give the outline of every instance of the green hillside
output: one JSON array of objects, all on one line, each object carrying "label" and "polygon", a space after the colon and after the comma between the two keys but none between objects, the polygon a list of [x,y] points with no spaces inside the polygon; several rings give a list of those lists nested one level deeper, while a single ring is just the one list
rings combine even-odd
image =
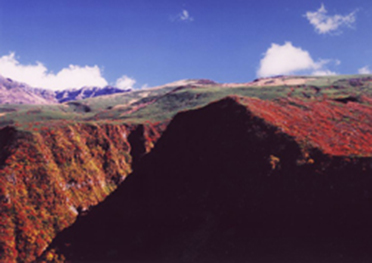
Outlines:
[{"label": "green hillside", "polygon": [[[305,79],[305,83],[298,85],[281,85],[255,86],[254,82],[241,84],[213,84],[197,85],[189,84],[182,86],[172,85],[133,91],[125,93],[103,96],[60,104],[40,105],[17,105],[3,104],[0,108],[0,127],[11,125],[28,130],[37,128],[39,124],[46,125],[53,125],[61,121],[76,121],[80,122],[105,121],[139,123],[146,121],[159,121],[170,119],[178,112],[204,106],[211,102],[230,95],[256,97],[265,100],[273,100],[285,97],[294,97],[306,99],[314,99],[324,97],[339,100],[350,98],[357,101],[361,95],[372,95],[372,75],[341,75],[318,77],[307,76],[291,77],[274,77],[288,80],[299,78]],[[269,78],[266,83],[272,82]]]}]

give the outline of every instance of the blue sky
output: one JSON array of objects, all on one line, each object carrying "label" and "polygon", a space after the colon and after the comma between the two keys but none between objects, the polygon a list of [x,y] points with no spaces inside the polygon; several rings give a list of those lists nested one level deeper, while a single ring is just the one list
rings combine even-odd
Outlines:
[{"label": "blue sky", "polygon": [[268,1],[232,0],[49,0],[0,0],[0,74],[37,86],[54,89],[66,88],[70,86],[116,84],[122,87],[156,86],[181,79],[194,78],[206,78],[221,82],[249,82],[257,77],[281,74],[343,74],[368,73],[372,65],[372,2],[367,0],[348,1],[344,0],[315,1],[287,0]]}]

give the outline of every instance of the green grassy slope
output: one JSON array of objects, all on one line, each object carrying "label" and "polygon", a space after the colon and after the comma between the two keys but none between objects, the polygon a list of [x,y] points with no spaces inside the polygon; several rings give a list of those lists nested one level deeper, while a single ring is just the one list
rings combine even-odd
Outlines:
[{"label": "green grassy slope", "polygon": [[126,93],[98,97],[61,104],[47,105],[0,105],[0,128],[9,125],[15,125],[21,129],[29,129],[39,125],[48,124],[58,121],[107,121],[141,123],[145,121],[163,121],[171,118],[178,112],[204,106],[213,101],[232,95],[255,97],[266,100],[271,100],[286,97],[292,97],[309,99],[323,97],[334,99],[353,97],[356,101],[361,95],[372,95],[372,75],[341,75],[337,76],[311,77],[296,77],[307,79],[306,83],[299,85],[264,86],[259,87],[248,84],[223,85],[219,84],[202,85],[166,86],[161,88],[137,90]]}]

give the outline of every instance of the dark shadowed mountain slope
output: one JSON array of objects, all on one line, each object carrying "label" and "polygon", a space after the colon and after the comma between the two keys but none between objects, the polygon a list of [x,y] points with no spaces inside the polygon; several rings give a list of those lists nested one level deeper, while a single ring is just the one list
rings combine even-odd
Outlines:
[{"label": "dark shadowed mountain slope", "polygon": [[138,161],[134,171],[112,195],[56,238],[44,256],[51,259],[55,250],[73,262],[273,262],[369,262],[372,258],[372,195],[371,158],[344,157],[325,154],[311,141],[306,147],[300,143],[301,138],[283,133],[283,128],[272,125],[235,98],[227,98],[200,109],[177,114],[152,151]]}]

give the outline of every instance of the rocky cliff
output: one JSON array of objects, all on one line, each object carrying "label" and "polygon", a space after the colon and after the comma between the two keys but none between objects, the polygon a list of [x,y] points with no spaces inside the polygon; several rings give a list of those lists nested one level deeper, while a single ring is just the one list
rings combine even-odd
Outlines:
[{"label": "rocky cliff", "polygon": [[153,149],[138,160],[134,170],[112,195],[58,235],[41,259],[48,261],[88,262],[92,261],[133,262],[340,262],[369,262],[372,258],[371,248],[372,242],[372,163],[370,143],[371,125],[370,121],[371,109],[368,105],[335,102],[326,100],[306,101],[281,100],[274,102],[267,102],[256,99],[229,97],[197,110],[180,113],[173,119]]}]

